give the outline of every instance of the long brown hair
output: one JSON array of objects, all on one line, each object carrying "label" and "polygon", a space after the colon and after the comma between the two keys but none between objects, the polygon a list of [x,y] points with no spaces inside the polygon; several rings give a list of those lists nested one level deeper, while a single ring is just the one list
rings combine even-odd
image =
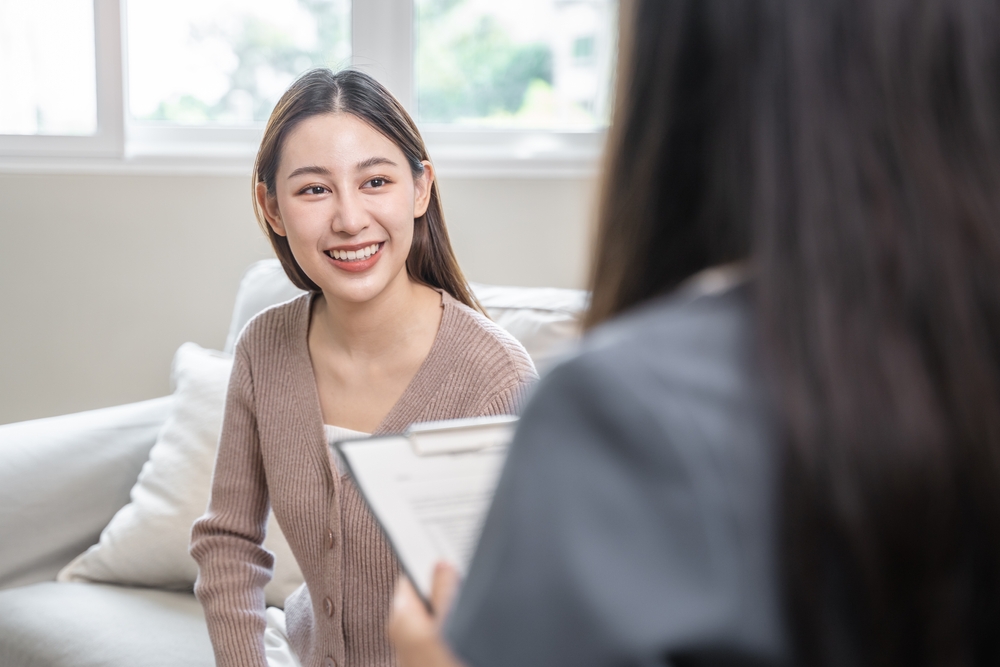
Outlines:
[{"label": "long brown hair", "polygon": [[919,665],[980,665],[1000,663],[1000,3],[987,0],[639,0],[623,3],[623,42],[616,107],[609,142],[588,322],[592,326],[668,290],[703,267],[738,259],[749,262],[761,358],[784,426],[780,450],[783,469],[781,569],[798,664]]},{"label": "long brown hair", "polygon": [[[310,117],[323,114],[346,113],[356,116],[395,143],[404,154],[415,178],[424,173],[423,161],[429,159],[423,140],[412,118],[393,96],[373,78],[359,71],[346,69],[335,73],[329,69],[317,68],[307,72],[294,82],[279,100],[268,121],[254,165],[252,193],[259,183],[264,183],[269,196],[274,196],[276,175],[285,139],[297,124]],[[432,183],[430,199],[426,212],[414,221],[412,244],[406,262],[406,269],[411,278],[428,286],[444,290],[457,300],[474,309],[484,312],[468,285],[453,252],[445,223],[437,181]],[[302,270],[292,254],[286,237],[276,234],[267,222],[254,194],[252,198],[255,214],[291,282],[301,289],[315,291],[320,289]]]}]

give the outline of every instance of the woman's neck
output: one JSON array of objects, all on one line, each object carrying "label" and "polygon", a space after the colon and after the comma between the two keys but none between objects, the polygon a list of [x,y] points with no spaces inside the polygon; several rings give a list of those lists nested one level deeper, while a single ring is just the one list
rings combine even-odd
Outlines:
[{"label": "woman's neck", "polygon": [[405,274],[371,300],[361,303],[339,300],[324,293],[314,301],[311,327],[318,336],[337,349],[339,353],[358,360],[381,357],[388,351],[402,351],[416,338],[424,338],[429,327],[436,331],[440,318],[441,295],[425,285],[413,281]]},{"label": "woman's neck", "polygon": [[362,432],[374,432],[403,394],[425,361],[436,340],[443,313],[441,294],[404,276],[405,282],[383,291],[379,296],[363,303],[338,301],[322,295],[314,300],[308,342],[323,417],[326,424],[335,424]]}]

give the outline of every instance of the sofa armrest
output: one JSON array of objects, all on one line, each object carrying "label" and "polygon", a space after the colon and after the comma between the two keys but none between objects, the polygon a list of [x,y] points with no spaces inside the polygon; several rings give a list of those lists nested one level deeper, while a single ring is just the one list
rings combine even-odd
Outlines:
[{"label": "sofa armrest", "polygon": [[62,566],[98,540],[101,531],[117,511],[129,501],[129,493],[172,405],[171,396],[115,407],[0,426],[0,589],[51,579]]}]

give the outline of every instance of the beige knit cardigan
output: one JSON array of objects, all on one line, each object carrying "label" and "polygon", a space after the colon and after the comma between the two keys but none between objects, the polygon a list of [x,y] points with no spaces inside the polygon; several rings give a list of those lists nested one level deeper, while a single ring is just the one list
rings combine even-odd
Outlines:
[{"label": "beige knit cardigan", "polygon": [[[201,570],[194,590],[203,605],[218,667],[264,667],[265,602],[263,588],[272,576],[273,555],[263,548],[268,510],[272,508],[307,582],[287,599],[285,609],[289,642],[305,667],[393,666],[396,662],[384,629],[398,566],[390,548],[351,480],[336,474],[325,440],[320,406],[307,343],[312,294],[308,294],[262,312],[247,325],[236,347],[208,511],[193,526],[191,552]],[[441,323],[430,352],[406,390],[375,431],[376,435],[404,431],[411,423],[452,418],[517,413],[527,387],[537,378],[532,362],[521,345],[499,326],[443,293]]]}]

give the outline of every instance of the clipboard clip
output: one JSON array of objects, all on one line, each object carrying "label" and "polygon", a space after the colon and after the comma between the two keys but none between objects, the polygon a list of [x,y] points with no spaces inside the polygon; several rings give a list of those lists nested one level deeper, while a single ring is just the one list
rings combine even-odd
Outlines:
[{"label": "clipboard clip", "polygon": [[411,425],[405,434],[417,456],[430,456],[470,452],[508,444],[512,438],[518,417],[510,415],[497,416],[419,423]]}]

